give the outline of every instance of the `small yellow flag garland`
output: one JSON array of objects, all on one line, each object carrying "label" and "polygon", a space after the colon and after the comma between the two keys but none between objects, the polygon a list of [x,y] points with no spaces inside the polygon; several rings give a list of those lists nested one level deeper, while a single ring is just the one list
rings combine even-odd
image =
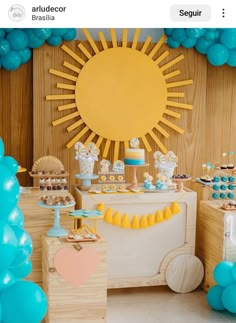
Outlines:
[{"label": "small yellow flag garland", "polygon": [[105,207],[104,203],[99,203],[96,209],[102,211],[104,216],[103,215],[103,220],[106,222],[116,226],[120,226],[121,228],[132,229],[140,229],[147,228],[167,220],[171,219],[173,215],[180,213],[180,205],[176,202],[172,202],[170,207],[165,207],[164,210],[159,210],[154,213],[151,213],[147,215],[143,215],[139,218],[137,215],[133,215],[133,216],[130,222],[128,213],[124,213],[122,217],[119,211],[115,211],[111,208],[107,208],[105,211]]}]

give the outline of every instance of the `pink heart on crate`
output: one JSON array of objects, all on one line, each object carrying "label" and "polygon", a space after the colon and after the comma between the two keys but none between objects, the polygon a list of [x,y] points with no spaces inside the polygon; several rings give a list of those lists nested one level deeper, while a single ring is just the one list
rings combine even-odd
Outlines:
[{"label": "pink heart on crate", "polygon": [[77,251],[71,248],[63,248],[58,251],[54,256],[54,264],[57,271],[60,276],[74,287],[78,287],[84,282],[95,272],[100,261],[99,257],[95,248],[88,247],[81,250]]}]

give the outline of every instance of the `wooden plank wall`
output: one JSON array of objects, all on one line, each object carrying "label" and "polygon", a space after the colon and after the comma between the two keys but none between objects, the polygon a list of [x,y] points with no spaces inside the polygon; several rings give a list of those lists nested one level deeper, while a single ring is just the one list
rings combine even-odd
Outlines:
[{"label": "wooden plank wall", "polygon": [[[30,169],[34,160],[44,155],[53,155],[61,159],[67,170],[71,172],[70,184],[75,183],[74,174],[78,172],[77,163],[74,159],[74,150],[65,148],[66,143],[73,137],[74,133],[68,134],[66,128],[71,121],[55,127],[51,126],[52,121],[68,113],[58,112],[56,107],[63,101],[46,101],[45,96],[51,94],[66,93],[56,87],[56,82],[62,82],[61,78],[48,74],[49,67],[69,72],[61,65],[65,59],[71,63],[76,63],[59,48],[45,45],[39,49],[34,50],[34,61],[22,66],[15,72],[0,71],[0,135],[4,140],[7,153],[16,157],[20,164]],[[185,59],[166,72],[179,68],[182,72],[180,77],[174,78],[170,81],[192,78],[195,83],[191,86],[184,87],[185,98],[180,100],[194,105],[193,111],[186,111],[177,108],[172,110],[181,112],[181,120],[174,120],[175,124],[185,129],[185,134],[180,135],[169,128],[170,138],[162,140],[169,150],[173,150],[179,157],[178,171],[189,173],[194,177],[199,176],[201,172],[201,164],[207,162],[221,163],[221,152],[233,150],[236,154],[236,138],[235,134],[236,118],[236,69],[227,66],[215,67],[208,64],[205,56],[199,54],[193,49],[178,48],[180,49],[169,49],[170,55],[166,62],[182,53],[185,55]],[[149,172],[155,176],[156,172],[153,166],[152,152],[146,155],[146,160],[150,163]],[[77,46],[80,41],[73,41],[66,44],[79,54]],[[30,181],[28,174],[23,174],[22,185],[27,185]],[[158,149],[157,145],[152,141],[153,152]],[[164,52],[164,45],[158,53]],[[142,171],[139,172],[139,180],[141,180]],[[89,134],[80,139],[85,140]],[[112,150],[107,158],[111,158]],[[151,44],[149,50],[155,45]]]}]

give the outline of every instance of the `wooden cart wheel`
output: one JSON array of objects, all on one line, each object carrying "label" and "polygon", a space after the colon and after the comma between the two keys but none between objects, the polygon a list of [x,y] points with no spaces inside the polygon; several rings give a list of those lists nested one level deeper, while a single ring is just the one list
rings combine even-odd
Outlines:
[{"label": "wooden cart wheel", "polygon": [[167,267],[165,275],[167,284],[173,291],[180,293],[186,293],[190,292],[194,290],[199,286],[203,279],[204,274],[204,270],[203,265],[199,258],[195,256],[188,254],[182,254],[177,256],[172,260],[170,262]]}]

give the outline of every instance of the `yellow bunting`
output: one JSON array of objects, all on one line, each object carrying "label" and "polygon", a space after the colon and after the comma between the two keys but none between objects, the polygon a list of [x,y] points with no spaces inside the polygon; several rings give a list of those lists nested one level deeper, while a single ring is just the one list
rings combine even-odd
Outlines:
[{"label": "yellow bunting", "polygon": [[121,225],[121,216],[119,211],[116,211],[113,217],[113,224],[119,226]]},{"label": "yellow bunting", "polygon": [[139,229],[140,228],[140,224],[139,219],[137,215],[134,215],[132,219],[131,226],[132,229]]},{"label": "yellow bunting", "polygon": [[112,210],[113,212],[112,208],[108,208],[105,214],[104,219],[106,222],[111,223],[113,222],[112,217]]},{"label": "yellow bunting", "polygon": [[122,218],[121,223],[121,227],[124,228],[129,228],[131,227],[129,217],[127,213],[125,213]]},{"label": "yellow bunting", "polygon": [[159,223],[164,221],[164,217],[163,212],[159,210],[159,211],[156,212],[156,223]]},{"label": "yellow bunting", "polygon": [[148,215],[148,220],[149,226],[153,226],[155,223],[155,218],[154,213],[153,215],[152,213]]},{"label": "yellow bunting", "polygon": [[177,202],[173,202],[170,208],[173,215],[176,214],[180,213],[180,207],[178,203]]},{"label": "yellow bunting", "polygon": [[142,215],[140,221],[140,228],[147,228],[149,226],[147,217],[144,215]]},{"label": "yellow bunting", "polygon": [[164,218],[165,220],[169,220],[172,216],[171,209],[168,207],[166,207],[164,211]]},{"label": "yellow bunting", "polygon": [[101,211],[103,213],[105,209],[105,207],[104,203],[99,203],[96,208],[96,210]]}]

